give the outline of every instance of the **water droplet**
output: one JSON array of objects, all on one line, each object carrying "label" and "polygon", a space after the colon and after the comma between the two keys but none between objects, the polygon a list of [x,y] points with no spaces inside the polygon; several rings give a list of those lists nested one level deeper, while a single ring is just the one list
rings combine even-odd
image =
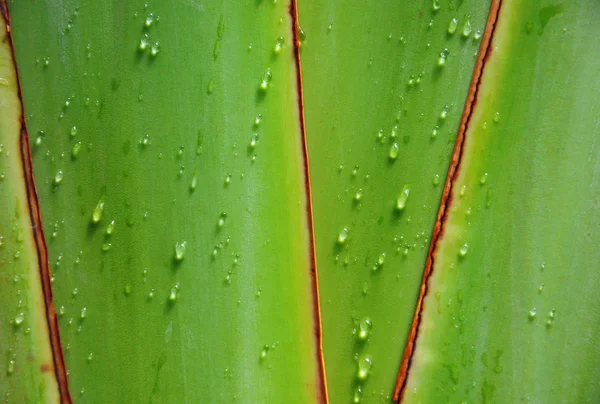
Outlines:
[{"label": "water droplet", "polygon": [[431,137],[434,138],[436,138],[439,133],[439,127],[437,124],[432,131]]},{"label": "water droplet", "polygon": [[266,92],[271,82],[272,78],[272,74],[270,68],[268,68],[266,72],[264,74],[259,85],[259,89],[263,91],[264,92]]},{"label": "water droplet", "polygon": [[530,320],[534,320],[536,316],[537,313],[536,308],[531,309],[528,313],[528,316]]},{"label": "water droplet", "polygon": [[440,67],[442,67],[446,65],[447,59],[449,55],[449,51],[448,48],[446,48],[442,50],[439,55],[437,65]]},{"label": "water droplet", "polygon": [[284,42],[284,38],[280,36],[280,37],[277,38],[276,43],[273,50],[275,54],[278,54],[281,50],[283,46]]},{"label": "water droplet", "polygon": [[358,362],[357,377],[360,380],[365,380],[368,378],[370,371],[372,367],[372,359],[370,355],[366,355],[359,358]]},{"label": "water droplet", "polygon": [[88,356],[87,361],[88,359],[88,362],[92,361],[93,357],[93,353],[90,353]]},{"label": "water droplet", "polygon": [[97,223],[101,220],[103,212],[104,206],[104,199],[102,196],[98,202],[92,213],[92,221],[93,223]]},{"label": "water droplet", "polygon": [[192,179],[190,183],[190,191],[194,191],[196,188],[198,184],[198,168],[194,169],[194,173],[192,177]]},{"label": "water droplet", "polygon": [[500,121],[500,112],[495,112],[494,117],[493,115],[493,120],[496,124],[497,123]]},{"label": "water droplet", "polygon": [[267,356],[270,349],[269,345],[264,345],[260,352],[259,357],[261,361],[266,359]]},{"label": "water droplet", "polygon": [[472,31],[472,29],[470,17],[471,16],[467,15],[464,20],[462,32],[463,37],[467,38],[471,35]]},{"label": "water droplet", "polygon": [[445,120],[447,118],[449,109],[449,106],[445,106],[441,112],[439,118],[441,120]]},{"label": "water droplet", "polygon": [[174,287],[172,287],[169,296],[169,301],[174,302],[177,300],[179,292],[179,283],[176,283]]},{"label": "water droplet", "polygon": [[145,51],[150,45],[150,39],[148,34],[146,32],[142,37],[139,44],[139,50],[141,51]]},{"label": "water droplet", "polygon": [[440,1],[438,0],[433,0],[433,2],[432,7],[433,11],[437,11],[440,10]]},{"label": "water droplet", "polygon": [[253,122],[253,124],[254,128],[258,128],[260,125],[262,121],[262,114],[259,113],[255,118]]},{"label": "water droplet", "polygon": [[231,173],[227,175],[224,181],[225,186],[228,186],[230,183],[232,178],[232,174]]},{"label": "water droplet", "polygon": [[81,310],[80,314],[80,318],[83,319],[85,319],[87,316],[87,308],[85,307],[84,306]]},{"label": "water droplet", "polygon": [[62,170],[58,170],[56,174],[55,173],[54,182],[55,185],[59,185],[62,182],[63,178],[63,172]]},{"label": "water droplet", "polygon": [[115,220],[112,220],[108,225],[105,232],[107,236],[108,235],[109,236],[113,234],[115,225]]},{"label": "water droplet", "polygon": [[22,313],[17,314],[15,317],[14,321],[14,325],[18,327],[23,324],[24,320],[24,313],[20,312]]},{"label": "water droplet", "polygon": [[184,242],[177,242],[175,245],[175,257],[177,261],[182,261],[185,255],[187,242],[183,241]]},{"label": "water droplet", "polygon": [[352,401],[352,403],[356,404],[360,403],[363,395],[362,387],[361,386],[357,386],[354,393]]},{"label": "water droplet", "polygon": [[71,153],[72,158],[75,159],[77,158],[80,152],[82,145],[82,143],[81,142],[77,142],[72,146]]},{"label": "water droplet", "polygon": [[152,46],[150,52],[151,56],[155,56],[159,53],[161,49],[160,44],[157,40]]},{"label": "water droplet", "polygon": [[488,173],[484,173],[480,178],[480,184],[483,185],[486,183],[488,177]]},{"label": "water droplet", "polygon": [[459,252],[459,256],[461,257],[465,257],[467,255],[468,249],[468,245],[469,244],[465,243],[460,247]]},{"label": "water droplet", "polygon": [[397,198],[396,208],[398,211],[402,211],[405,209],[407,201],[409,196],[410,190],[410,185],[404,185],[404,186],[400,194]]},{"label": "water droplet", "polygon": [[11,359],[11,360],[8,361],[7,372],[8,375],[12,375],[14,373],[15,367],[15,361]]},{"label": "water droplet", "polygon": [[458,21],[456,17],[454,17],[450,20],[447,31],[449,35],[453,35],[455,33],[458,26]]},{"label": "water droplet", "polygon": [[248,146],[251,150],[255,148],[258,140],[259,139],[259,135],[255,133],[256,134],[253,134],[250,141]]},{"label": "water droplet", "polygon": [[155,20],[155,16],[154,15],[151,11],[147,16],[144,23],[146,27],[151,27]]},{"label": "water droplet", "polygon": [[104,243],[101,248],[102,251],[105,252],[109,251],[112,247],[112,243]]},{"label": "water droplet", "polygon": [[337,240],[338,244],[342,245],[346,243],[349,235],[349,231],[347,227],[345,227],[339,231]]},{"label": "water droplet", "polygon": [[555,318],[555,309],[553,309],[549,312],[548,317],[546,324],[548,327],[552,326],[553,323]]},{"label": "water droplet", "polygon": [[477,30],[474,35],[474,40],[477,41],[480,39],[482,34],[480,30]]},{"label": "water droplet", "polygon": [[77,135],[77,127],[75,126],[73,126],[70,131],[70,135],[73,137]]},{"label": "water droplet", "polygon": [[302,44],[306,39],[306,34],[304,30],[299,26],[298,27],[298,39],[300,43],[299,45],[303,45]]},{"label": "water droplet", "polygon": [[392,129],[391,133],[390,135],[391,139],[396,139],[398,135],[399,131],[399,129],[398,125],[395,125]]},{"label": "water droplet", "polygon": [[147,134],[142,137],[139,142],[140,146],[145,148],[151,144],[150,136],[151,135]]},{"label": "water droplet", "polygon": [[354,198],[357,202],[361,200],[363,195],[363,190],[361,187],[360,190],[359,188],[355,194]]},{"label": "water droplet", "polygon": [[389,151],[389,155],[388,156],[390,160],[395,160],[398,158],[399,152],[399,146],[397,142],[394,142],[391,146]]},{"label": "water droplet", "polygon": [[435,174],[433,178],[432,182],[434,186],[438,186],[440,183],[440,178],[439,174]]},{"label": "water droplet", "polygon": [[124,288],[124,292],[125,296],[129,296],[131,293],[132,289],[131,285],[127,284]]},{"label": "water droplet", "polygon": [[365,317],[360,321],[359,326],[359,328],[357,333],[357,337],[360,341],[364,341],[367,340],[370,334],[372,327],[372,323],[370,318],[369,317]]},{"label": "water droplet", "polygon": [[227,218],[227,216],[226,212],[222,212],[219,217],[217,224],[218,228],[222,228],[224,225]]}]

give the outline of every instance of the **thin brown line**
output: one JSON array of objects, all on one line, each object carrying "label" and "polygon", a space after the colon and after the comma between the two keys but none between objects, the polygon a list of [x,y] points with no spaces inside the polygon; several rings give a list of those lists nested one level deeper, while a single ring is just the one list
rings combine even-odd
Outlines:
[{"label": "thin brown line", "polygon": [[312,200],[309,163],[304,114],[304,109],[302,75],[300,56],[300,43],[298,35],[299,30],[297,0],[291,0],[289,10],[292,21],[293,48],[296,67],[297,79],[298,103],[304,162],[304,167],[305,183],[307,203],[307,218],[310,235],[310,246],[312,285],[314,299],[313,312],[315,320],[315,328],[314,332],[317,340],[318,382],[318,387],[320,391],[319,401],[325,403],[329,402],[328,398],[323,351],[322,336],[322,330],[319,295],[318,278],[314,232]]},{"label": "thin brown line", "polygon": [[462,160],[466,133],[476,104],[483,71],[492,51],[492,41],[497,23],[502,0],[492,0],[484,34],[480,46],[479,52],[462,116],[447,176],[433,233],[423,276],[416,308],[410,332],[404,352],[394,390],[393,399],[399,403],[403,398],[421,321],[424,299],[427,294],[429,281],[433,271],[434,263],[434,254],[443,232],[443,228],[452,202],[452,191],[453,185],[458,175],[458,170]]},{"label": "thin brown line", "polygon": [[48,254],[44,236],[37,193],[34,180],[28,133],[26,127],[21,87],[17,67],[13,40],[10,27],[10,16],[6,0],[0,0],[0,10],[6,23],[5,28],[11,49],[13,64],[17,82],[18,96],[21,104],[20,119],[21,126],[20,133],[20,154],[24,178],[32,230],[37,252],[40,278],[44,299],[48,330],[53,359],[53,366],[61,402],[68,404],[72,403],[69,391],[63,352],[59,333],[58,318],[53,304]]}]

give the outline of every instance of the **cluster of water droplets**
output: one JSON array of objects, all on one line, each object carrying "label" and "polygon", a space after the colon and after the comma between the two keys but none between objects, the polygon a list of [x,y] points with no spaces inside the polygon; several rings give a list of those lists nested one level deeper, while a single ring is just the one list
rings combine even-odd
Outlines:
[{"label": "cluster of water droplets", "polygon": [[355,388],[352,399],[352,403],[359,403],[363,395],[363,386],[365,381],[369,378],[373,362],[372,356],[367,351],[367,347],[373,326],[372,321],[367,315],[359,320],[355,319],[356,326],[353,331],[353,333],[357,341],[358,350],[355,354],[354,358],[356,362],[355,384]]},{"label": "cluster of water droplets", "polygon": [[148,10],[147,2],[144,8],[146,12],[146,16],[143,20],[142,27],[142,35],[138,45],[138,50],[143,53],[148,53],[151,57],[155,57],[159,54],[161,50],[161,46],[159,41],[154,38],[154,35],[151,35],[152,28],[159,23],[160,17],[153,12]]}]

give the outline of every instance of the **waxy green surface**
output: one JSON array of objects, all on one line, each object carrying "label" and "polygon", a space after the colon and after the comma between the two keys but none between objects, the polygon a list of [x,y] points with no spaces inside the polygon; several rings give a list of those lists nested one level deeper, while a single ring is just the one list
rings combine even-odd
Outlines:
[{"label": "waxy green surface", "polygon": [[316,248],[322,313],[324,353],[331,402],[389,402],[412,319],[441,194],[489,8],[489,1],[375,1],[323,1],[299,0],[299,22],[305,35],[301,50],[306,126],[313,200]]},{"label": "waxy green surface", "polygon": [[54,367],[48,329],[37,253],[29,211],[21,151],[21,102],[18,95],[18,84],[10,46],[10,40],[5,30],[5,20],[0,13],[0,213],[0,298],[0,399],[7,403],[51,402],[58,399],[58,389],[54,374]]},{"label": "waxy green surface", "polygon": [[600,140],[600,51],[596,39],[600,33],[600,7],[596,1],[581,0],[563,3],[502,1],[489,59],[485,66],[456,181],[453,186],[450,211],[434,255],[434,264],[405,394],[405,403],[476,402],[489,403],[558,402],[595,403],[600,395],[599,309],[597,292],[600,282],[598,266],[600,259],[599,241]]},{"label": "waxy green surface", "polygon": [[315,331],[313,286],[303,159],[292,40],[292,24],[287,2],[247,1],[102,2],[98,1],[9,1],[18,67],[21,76],[28,128],[32,138],[35,174],[50,258],[54,294],[69,377],[69,386],[74,402],[312,402],[322,396]]}]

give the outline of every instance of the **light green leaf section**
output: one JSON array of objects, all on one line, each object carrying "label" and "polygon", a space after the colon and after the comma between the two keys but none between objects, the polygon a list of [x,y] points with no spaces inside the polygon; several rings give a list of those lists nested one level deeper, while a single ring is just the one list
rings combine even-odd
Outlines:
[{"label": "light green leaf section", "polygon": [[322,311],[324,354],[331,402],[389,402],[412,319],[442,189],[489,8],[489,1],[377,1],[306,0],[298,2],[302,42],[301,53],[306,126],[311,173],[317,258]]},{"label": "light green leaf section", "polygon": [[292,402],[307,403],[322,397],[315,333],[313,286],[302,149],[292,42],[292,25],[287,2],[257,1],[121,1],[45,1],[20,0],[9,3],[28,126],[32,137],[35,173],[49,250],[54,292],[69,375],[70,390],[75,402]]},{"label": "light green leaf section", "polygon": [[18,86],[9,39],[5,29],[6,23],[0,13],[0,213],[0,300],[0,399],[7,403],[21,403],[58,402],[58,394],[43,295],[37,254],[30,217],[20,149],[21,133],[21,102],[18,95]]},{"label": "light green leaf section", "polygon": [[473,115],[469,124],[463,157],[453,189],[450,212],[434,256],[434,265],[405,395],[405,403],[479,402],[484,403],[596,403],[600,394],[600,308],[597,293],[600,283],[600,232],[600,143],[600,49],[596,40],[600,35],[600,4],[592,0],[564,2],[544,1],[535,2],[503,1],[489,59],[486,63]]}]

